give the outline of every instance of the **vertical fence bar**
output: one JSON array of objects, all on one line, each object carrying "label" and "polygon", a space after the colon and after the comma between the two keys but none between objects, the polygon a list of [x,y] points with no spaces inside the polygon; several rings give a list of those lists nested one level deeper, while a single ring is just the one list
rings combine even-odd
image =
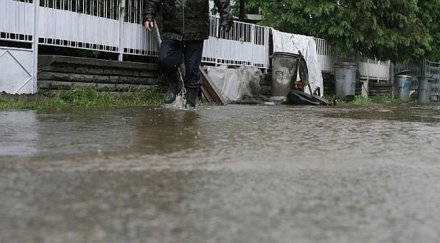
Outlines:
[{"label": "vertical fence bar", "polygon": [[264,42],[266,57],[266,70],[265,68],[266,73],[267,73],[270,66],[269,49],[269,45],[270,39],[269,41],[270,35],[270,28],[266,27],[264,29],[265,34],[264,41]]},{"label": "vertical fence bar", "polygon": [[[252,43],[252,47],[255,47],[257,43],[255,36],[256,34],[256,29],[255,25],[251,25],[249,26],[250,28],[250,43]],[[255,51],[251,50],[251,56],[250,65],[254,66],[254,52]]]},{"label": "vertical fence bar", "polygon": [[421,75],[419,76],[424,77],[428,76],[427,75],[426,67],[427,65],[427,60],[425,59],[424,58],[421,62]]},{"label": "vertical fence bar", "polygon": [[124,47],[123,43],[124,39],[124,27],[125,11],[126,1],[124,0],[119,0],[119,21],[118,40],[118,50],[119,54],[118,59],[119,61],[123,61]]},{"label": "vertical fence bar", "polygon": [[34,7],[34,18],[33,29],[34,27],[33,34],[33,39],[32,37],[33,42],[32,46],[33,58],[32,64],[33,68],[32,72],[33,78],[32,76],[33,82],[33,93],[36,93],[38,90],[38,84],[37,86],[38,78],[38,54],[39,34],[39,14],[40,2],[39,0],[35,0],[33,1]]}]

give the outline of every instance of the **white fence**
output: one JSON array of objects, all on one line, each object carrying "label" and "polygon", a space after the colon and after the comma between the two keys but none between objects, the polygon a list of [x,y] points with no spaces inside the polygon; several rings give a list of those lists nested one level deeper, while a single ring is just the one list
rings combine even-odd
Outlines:
[{"label": "white fence", "polygon": [[0,15],[1,19],[0,24],[0,40],[7,40],[23,42],[32,43],[32,37],[34,34],[34,7],[31,0],[23,1],[0,0]]},{"label": "white fence", "polygon": [[[31,79],[23,86],[22,82],[12,81],[10,75],[0,73],[0,92],[5,91],[11,93],[36,93],[36,72],[38,49],[38,45],[58,46],[63,47],[110,52],[119,54],[119,60],[123,61],[124,55],[157,56],[158,49],[157,42],[152,33],[148,33],[141,24],[144,0],[0,0],[0,41],[7,42],[22,43],[22,48],[3,48],[0,64],[2,68],[13,66],[15,71],[10,72],[21,72],[25,70],[31,75]],[[269,54],[269,28],[247,23],[235,22],[231,33],[219,33],[217,17],[211,17],[210,38],[205,41],[205,47],[203,53],[203,62],[215,65],[225,64],[230,65],[252,65],[266,70],[270,67]],[[359,64],[361,74],[363,78],[371,80],[389,80],[389,62],[380,62],[368,60]],[[330,47],[324,39],[315,38],[321,70],[325,72],[332,72],[335,59]],[[19,62],[19,58],[14,58],[20,50],[32,56],[32,61]]]},{"label": "white fence", "polygon": [[242,65],[247,65],[256,66],[265,69],[269,68],[269,30],[268,28],[252,24],[235,21],[231,30],[229,33],[219,33],[219,19],[212,16],[210,26],[210,35],[209,39],[205,41],[205,47],[203,53],[203,62],[215,64]]},{"label": "white fence", "polygon": [[424,65],[424,75],[425,77],[429,77],[431,79],[430,86],[430,91],[431,95],[430,97],[431,101],[440,101],[440,62],[437,62],[425,61]]},{"label": "white fence", "polygon": [[[382,61],[365,58],[357,62],[362,81],[363,80],[374,81],[388,81],[390,78],[390,72],[391,62],[389,61],[384,62]],[[321,70],[324,72],[334,73],[334,65],[337,60],[335,54],[330,46],[325,39],[314,38],[316,43],[318,56],[318,60],[321,66]]]},{"label": "white fence", "polygon": [[[141,24],[142,20],[143,0],[133,0],[121,1],[119,6],[117,1],[111,0],[104,1],[100,0],[87,1],[69,0],[62,1],[50,0],[44,0],[41,5],[40,10],[39,27],[40,44],[62,46],[119,53],[121,61],[124,54],[153,56],[157,56],[157,42],[153,34],[146,31]],[[219,34],[217,18],[211,17],[210,37],[205,43],[205,49],[203,53],[203,62],[216,64],[253,65],[263,68],[268,68],[267,50],[269,42],[269,34],[267,28],[245,23],[234,22],[234,27],[229,34]]]},{"label": "white fence", "polygon": [[391,62],[389,61],[384,62],[377,60],[369,59],[365,59],[359,62],[358,61],[358,66],[361,77],[361,79],[371,81],[388,81],[390,77],[390,72]]},{"label": "white fence", "polygon": [[142,20],[141,14],[143,7],[143,1],[137,0],[120,1],[114,0],[44,0],[40,6],[39,31],[38,31],[40,44],[103,51],[119,53],[119,59],[122,60],[124,54],[139,55],[157,55],[157,43],[152,34],[146,33],[145,29],[140,24]]},{"label": "white fence", "polygon": [[333,51],[332,50],[330,45],[328,45],[327,41],[323,39],[318,38],[314,38],[317,48],[318,60],[321,66],[321,70],[324,72],[329,72],[333,73],[333,69],[335,60]]}]

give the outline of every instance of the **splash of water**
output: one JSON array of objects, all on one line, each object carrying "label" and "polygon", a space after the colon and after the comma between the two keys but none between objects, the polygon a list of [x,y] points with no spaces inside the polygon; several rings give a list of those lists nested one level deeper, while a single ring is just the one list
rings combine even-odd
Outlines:
[{"label": "splash of water", "polygon": [[185,97],[186,91],[186,89],[184,88],[182,88],[181,92],[179,92],[176,96],[176,98],[174,102],[168,105],[165,106],[168,108],[178,109],[180,110],[184,110],[188,109],[186,107],[187,102]]}]

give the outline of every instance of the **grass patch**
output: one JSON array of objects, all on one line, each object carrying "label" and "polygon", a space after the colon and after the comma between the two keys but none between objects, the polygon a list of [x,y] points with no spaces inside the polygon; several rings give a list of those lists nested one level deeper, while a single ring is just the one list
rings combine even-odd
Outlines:
[{"label": "grass patch", "polygon": [[353,103],[355,105],[368,105],[373,103],[372,99],[368,97],[360,96],[355,96],[355,100],[354,98]]},{"label": "grass patch", "polygon": [[354,105],[363,105],[382,104],[399,104],[411,102],[410,100],[404,100],[399,98],[395,98],[391,95],[386,95],[384,96],[365,97],[363,96],[356,96],[352,103]]},{"label": "grass patch", "polygon": [[30,98],[27,96],[14,96],[8,97],[4,96],[0,96],[0,110],[35,110],[39,111],[46,110],[57,110],[73,108],[84,109],[106,107],[124,107],[147,106],[158,106],[163,105],[163,91],[157,87],[142,91],[123,94],[111,94],[110,92],[100,91],[92,87],[82,87],[78,86],[68,91],[61,91],[52,96],[35,96],[34,98]]}]

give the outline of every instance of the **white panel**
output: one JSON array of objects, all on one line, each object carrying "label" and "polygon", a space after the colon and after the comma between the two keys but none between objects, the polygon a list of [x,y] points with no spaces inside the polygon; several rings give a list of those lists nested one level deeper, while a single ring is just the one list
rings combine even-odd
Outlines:
[{"label": "white panel", "polygon": [[321,70],[327,72],[333,72],[333,57],[324,55],[318,55],[318,60],[320,64]]},{"label": "white panel", "polygon": [[256,64],[263,65],[263,67],[266,67],[266,63],[267,63],[266,57],[268,56],[268,52],[267,54],[266,51],[265,46],[259,45],[254,45],[253,48],[253,52],[252,50],[253,56],[253,63]]},{"label": "white panel", "polygon": [[218,38],[210,37],[208,39],[204,41],[204,47],[202,55],[204,58],[213,59],[217,59],[218,57],[217,52],[219,49],[217,44],[218,40]]},{"label": "white panel", "polygon": [[96,44],[115,47],[118,47],[118,36],[119,22],[116,20],[110,19],[62,10],[40,7],[40,38],[48,38]]},{"label": "white panel", "polygon": [[148,51],[152,51],[156,52],[158,48],[157,40],[154,37],[153,32],[148,32],[142,25],[133,23],[124,22],[123,47],[126,48],[143,51],[147,52]]},{"label": "white panel", "polygon": [[32,3],[28,3],[9,0],[0,0],[0,32],[14,33],[18,34],[31,35],[33,34],[33,20],[34,16],[33,5]]},{"label": "white panel", "polygon": [[0,3],[0,19],[2,19],[2,21],[0,21],[0,32],[9,32],[8,29],[8,23],[7,18],[8,20],[7,11],[9,10],[8,5],[9,1],[5,1],[1,0]]},{"label": "white panel", "polygon": [[218,39],[218,43],[217,43],[219,48],[218,57],[220,59],[236,61],[247,61],[252,62],[252,44],[245,42],[242,43],[238,41],[228,40],[222,39]]},{"label": "white panel", "polygon": [[370,59],[366,59],[365,61],[361,62],[358,63],[359,71],[362,77],[365,77],[369,79],[382,80],[388,80],[389,78],[389,73],[390,63],[388,62],[382,62]]},{"label": "white panel", "polygon": [[206,62],[213,62],[213,60],[219,59],[218,65],[222,63],[233,64],[256,65],[267,68],[268,59],[268,55],[266,46],[260,45],[255,45],[249,42],[242,42],[233,40],[229,40],[211,37],[209,39],[205,40],[203,53],[203,57]]},{"label": "white panel", "polygon": [[[139,30],[135,24],[129,23],[124,23],[123,31],[124,30],[123,36],[124,42],[123,44],[124,48],[140,49],[144,48],[140,45],[140,42],[146,42],[146,32],[145,35],[140,35]],[[134,37],[133,39],[130,37]]]},{"label": "white panel", "polygon": [[0,64],[1,70],[7,70],[7,72],[0,72],[0,92],[4,92],[14,94],[33,93],[34,85],[33,87],[32,70],[32,60],[33,56],[32,51],[28,50],[14,49],[8,49],[0,47]]}]

